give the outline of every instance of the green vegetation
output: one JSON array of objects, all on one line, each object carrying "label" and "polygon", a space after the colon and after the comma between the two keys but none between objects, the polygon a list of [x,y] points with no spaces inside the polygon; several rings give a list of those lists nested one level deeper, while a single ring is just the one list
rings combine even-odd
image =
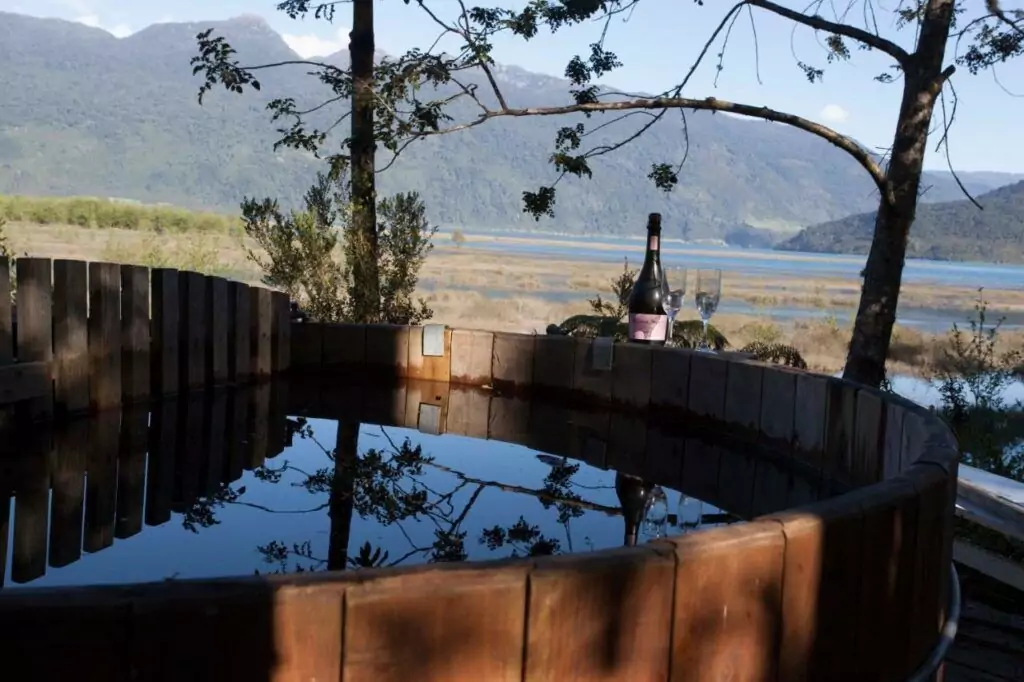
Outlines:
[{"label": "green vegetation", "polygon": [[113,228],[170,233],[197,232],[242,234],[241,221],[226,215],[191,211],[174,207],[145,205],[134,202],[85,197],[56,198],[50,197],[0,196],[0,218],[12,222],[23,222],[44,225],[71,225],[95,229]]},{"label": "green vegetation", "polygon": [[[420,271],[432,247],[431,239],[437,230],[426,221],[424,205],[416,194],[401,194],[379,201],[377,208],[376,250],[366,248],[351,219],[351,204],[346,177],[321,174],[304,196],[304,210],[282,211],[275,199],[246,199],[242,205],[244,230],[261,250],[248,249],[248,258],[264,272],[264,284],[285,290],[314,320],[370,323],[417,324],[432,317],[433,313],[424,300],[415,296]],[[369,293],[355,276],[355,263],[375,258],[375,269],[379,274],[378,300],[366,300]]]},{"label": "green vegetation", "polygon": [[[992,191],[977,198],[984,211],[967,200],[919,206],[907,250],[907,256],[927,259],[1020,263],[1024,263],[1024,181]],[[875,215],[871,212],[809,227],[775,247],[782,250],[864,254],[868,252],[873,234]]]},{"label": "green vegetation", "polygon": [[1008,386],[1021,379],[1024,368],[1024,347],[999,351],[998,340],[1002,319],[993,324],[988,321],[987,305],[980,290],[975,315],[969,322],[969,331],[954,325],[940,372],[940,392],[942,399],[942,414],[956,433],[964,454],[963,463],[1015,480],[1024,481],[1024,407],[1019,400],[1010,404],[1003,395]]},{"label": "green vegetation", "polygon": [[[5,95],[0,120],[0,193],[116,197],[233,213],[244,196],[301,197],[323,165],[306,152],[272,148],[277,124],[268,121],[264,105],[275,97],[293,97],[299,106],[320,101],[323,85],[292,70],[261,76],[262,92],[239,97],[218,93],[200,107],[195,96],[200,80],[193,78],[187,62],[195,47],[196,25],[161,23],[119,40],[99,30],[68,22],[0,13],[0,91]],[[656,126],[604,163],[595,162],[592,181],[565,178],[559,185],[558,219],[536,223],[522,212],[521,195],[554,172],[547,163],[558,127],[586,120],[581,116],[555,120],[497,121],[441,138],[417,141],[378,179],[382,195],[416,190],[428,204],[431,223],[478,230],[505,229],[638,234],[646,212],[661,211],[666,217],[666,237],[714,238],[745,225],[795,228],[872,209],[871,182],[856,164],[826,142],[783,126],[698,112],[687,116],[691,146],[677,189],[668,194],[655,189],[647,178],[651,161],[667,150],[685,148],[682,126]],[[285,61],[296,56],[269,27],[251,18],[205,23],[227,36],[243,61]],[[568,81],[502,65],[494,71],[509,101],[532,107],[571,102]],[[960,196],[954,182],[945,177],[934,177],[924,200],[951,200]],[[324,128],[344,112],[342,107],[311,116],[311,123]],[[613,130],[594,132],[586,139],[597,146],[617,141]],[[476,109],[457,106],[449,110],[456,120],[465,121]],[[340,138],[329,135],[326,149],[340,149]],[[347,54],[329,56],[328,63],[347,64]]]},{"label": "green vegetation", "polygon": [[[987,306],[980,290],[974,313],[967,331],[954,324],[940,374],[941,415],[954,431],[961,449],[961,461],[966,464],[1017,481],[1024,481],[1024,405],[1019,401],[1007,401],[1003,392],[1012,384],[1024,378],[1024,348],[1000,350],[999,338],[1002,319],[993,324],[988,321]],[[1024,543],[962,519],[956,519],[956,534],[961,539],[1014,561],[1024,561]],[[1020,609],[1020,594],[1014,599]]]}]

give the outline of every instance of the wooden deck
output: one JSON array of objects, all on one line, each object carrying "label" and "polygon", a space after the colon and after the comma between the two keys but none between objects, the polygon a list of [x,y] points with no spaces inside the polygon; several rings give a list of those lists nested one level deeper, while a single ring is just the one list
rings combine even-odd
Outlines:
[{"label": "wooden deck", "polygon": [[959,628],[956,639],[946,658],[946,682],[1024,682],[1024,594],[1010,595],[983,575],[974,573],[967,569],[961,579],[964,586],[964,599]]},{"label": "wooden deck", "polygon": [[[957,637],[946,658],[946,682],[1024,682],[1024,567],[983,549],[958,541],[954,547],[954,558],[961,573],[962,597],[962,611]],[[1024,484],[999,477],[961,464],[957,515],[964,519],[998,532],[1010,538],[1024,541]]]}]

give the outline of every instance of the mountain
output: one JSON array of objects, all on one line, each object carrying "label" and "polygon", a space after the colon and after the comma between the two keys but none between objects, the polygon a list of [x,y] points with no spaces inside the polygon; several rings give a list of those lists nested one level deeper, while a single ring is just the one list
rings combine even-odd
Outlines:
[{"label": "mountain", "polygon": [[[123,39],[81,24],[0,12],[0,194],[87,195],[171,203],[190,208],[236,212],[243,196],[275,196],[287,204],[298,201],[321,164],[306,153],[271,149],[277,135],[264,107],[271,98],[293,96],[300,107],[321,102],[326,90],[300,66],[261,73],[262,91],[239,96],[218,89],[201,108],[195,99],[199,80],[191,75],[189,59],[195,52],[195,34],[210,26],[228,37],[242,61],[268,62],[295,59],[296,55],[261,18],[244,17],[228,21],[154,25]],[[564,179],[559,185],[557,219],[537,223],[521,212],[521,193],[555,178],[548,161],[557,129],[581,118],[494,120],[473,129],[416,143],[380,179],[380,192],[419,190],[435,223],[471,229],[539,229],[572,232],[637,233],[651,210],[664,213],[669,235],[723,239],[727,234],[751,244],[772,241],[765,229],[793,233],[802,227],[874,208],[874,185],[852,159],[820,139],[781,125],[705,113],[687,113],[685,122],[675,113],[634,142],[595,162],[593,180]],[[567,81],[501,65],[495,73],[511,106],[549,105],[569,102]],[[652,162],[681,157],[689,134],[690,147],[678,188],[668,195],[656,189],[646,177]],[[959,195],[953,179],[941,174],[927,177],[926,201],[951,200]],[[595,144],[622,139],[635,117],[592,136]],[[474,110],[463,104],[452,109],[456,119],[466,119]],[[342,112],[325,108],[323,121]],[[327,58],[347,63],[347,53]]]},{"label": "mountain", "polygon": [[[909,239],[907,256],[940,260],[958,260],[1015,263],[1024,263],[1024,181],[991,191],[976,198],[984,210],[980,210],[967,200],[920,205]],[[867,254],[874,227],[874,213],[866,213],[809,227],[775,247],[784,250],[819,252]]]},{"label": "mountain", "polygon": [[[1024,180],[1024,173],[1016,173],[985,171],[958,171],[957,175],[971,196],[975,197],[1001,187],[1016,183]],[[943,178],[945,182],[954,181],[950,171],[932,171],[928,174],[933,178]]]}]

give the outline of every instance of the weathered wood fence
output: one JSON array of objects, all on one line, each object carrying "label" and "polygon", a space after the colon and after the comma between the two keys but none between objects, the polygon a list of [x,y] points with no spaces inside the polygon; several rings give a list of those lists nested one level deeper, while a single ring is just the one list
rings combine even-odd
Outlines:
[{"label": "weathered wood fence", "polygon": [[[193,272],[111,263],[21,257],[13,262],[0,257],[0,409],[17,403],[27,417],[39,420],[113,408],[218,385],[241,384],[263,380],[288,368],[290,356],[290,316],[288,296],[280,292]],[[16,291],[13,302],[10,290],[12,266],[15,271]]]}]

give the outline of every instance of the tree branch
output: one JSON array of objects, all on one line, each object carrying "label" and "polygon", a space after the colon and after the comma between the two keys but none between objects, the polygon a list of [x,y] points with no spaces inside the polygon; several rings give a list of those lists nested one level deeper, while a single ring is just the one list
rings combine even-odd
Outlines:
[{"label": "tree branch", "polygon": [[1008,26],[1013,31],[1024,37],[1024,31],[1018,23],[1010,19],[1001,8],[998,0],[986,0],[986,7],[990,13],[994,16],[1001,22]]},{"label": "tree branch", "polygon": [[829,21],[818,15],[807,15],[767,0],[746,0],[748,5],[760,8],[792,21],[817,30],[846,37],[888,54],[904,67],[911,61],[911,55],[897,44],[868,31],[844,24]]},{"label": "tree branch", "polygon": [[511,108],[483,113],[472,121],[441,130],[422,133],[422,137],[451,133],[474,127],[494,118],[508,117],[561,116],[576,113],[592,113],[614,111],[683,109],[727,112],[784,124],[820,137],[852,156],[868,173],[887,202],[893,203],[894,199],[891,187],[885,172],[868,151],[851,139],[832,129],[810,120],[763,106],[748,105],[714,98],[696,99],[674,97],[611,102],[598,102],[547,107]]}]

